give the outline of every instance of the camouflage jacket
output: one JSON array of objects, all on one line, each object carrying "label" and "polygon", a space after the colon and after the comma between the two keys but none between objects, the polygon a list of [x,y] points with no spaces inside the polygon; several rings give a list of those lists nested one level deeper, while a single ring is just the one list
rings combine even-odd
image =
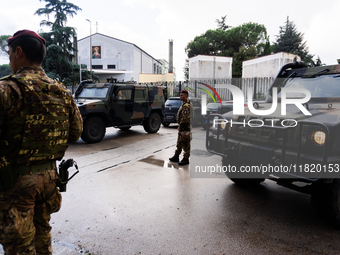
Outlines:
[{"label": "camouflage jacket", "polygon": [[61,83],[54,81],[47,77],[42,68],[38,67],[26,67],[21,69],[14,75],[5,77],[0,80],[0,169],[9,165],[15,164],[20,165],[29,165],[41,163],[51,160],[61,159],[63,156],[67,147],[67,140],[74,141],[79,140],[82,130],[82,118],[70,92]]},{"label": "camouflage jacket", "polygon": [[190,117],[193,113],[192,109],[193,109],[192,103],[188,100],[184,102],[183,102],[177,113],[177,123],[179,124],[179,128],[178,128],[180,132],[183,131],[189,131],[191,130],[190,121]]}]

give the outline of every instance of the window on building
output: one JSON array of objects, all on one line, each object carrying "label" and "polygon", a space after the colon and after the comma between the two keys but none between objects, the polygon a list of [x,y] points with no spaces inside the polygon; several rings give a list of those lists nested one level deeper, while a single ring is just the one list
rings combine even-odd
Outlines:
[{"label": "window on building", "polygon": [[116,65],[108,65],[107,68],[110,69],[116,69]]},{"label": "window on building", "polygon": [[103,69],[103,65],[92,65],[92,69]]},{"label": "window on building", "polygon": [[156,74],[156,64],[154,64],[154,68],[153,73]]}]

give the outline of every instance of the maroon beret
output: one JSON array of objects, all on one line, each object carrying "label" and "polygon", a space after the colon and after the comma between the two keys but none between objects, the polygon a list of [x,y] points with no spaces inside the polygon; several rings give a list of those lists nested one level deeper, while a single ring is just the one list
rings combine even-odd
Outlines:
[{"label": "maroon beret", "polygon": [[19,30],[21,31],[17,31],[13,36],[8,39],[8,45],[9,45],[15,40],[19,38],[30,37],[32,37],[40,40],[46,47],[46,43],[45,39],[40,36],[35,32],[30,30]]},{"label": "maroon beret", "polygon": [[184,93],[188,95],[190,93],[186,90],[181,90],[180,93]]}]

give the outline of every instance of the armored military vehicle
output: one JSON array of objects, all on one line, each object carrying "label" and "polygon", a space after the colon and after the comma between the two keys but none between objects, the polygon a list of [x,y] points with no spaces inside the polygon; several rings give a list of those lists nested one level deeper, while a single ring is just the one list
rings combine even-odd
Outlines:
[{"label": "armored military vehicle", "polygon": [[102,140],[106,131],[106,127],[115,127],[125,131],[129,130],[132,126],[139,125],[143,125],[145,131],[149,133],[156,133],[159,129],[164,119],[164,106],[166,98],[166,88],[154,85],[139,85],[131,83],[94,83],[90,80],[81,82],[76,91],[74,96],[83,119],[83,132],[81,138],[88,143],[95,143]]},{"label": "armored military vehicle", "polygon": [[[243,114],[234,114],[230,112],[223,115],[214,115],[210,116],[214,125],[207,130],[206,143],[207,151],[222,156],[222,165],[227,176],[235,183],[244,186],[251,186],[258,185],[266,179],[273,180],[278,184],[298,191],[310,194],[312,205],[317,208],[320,212],[338,226],[340,226],[340,65],[323,66],[306,68],[303,62],[294,62],[286,65],[281,68],[275,80],[269,89],[265,101],[254,104],[252,108],[246,107]],[[267,115],[260,113],[273,108],[277,101],[277,108]]]}]

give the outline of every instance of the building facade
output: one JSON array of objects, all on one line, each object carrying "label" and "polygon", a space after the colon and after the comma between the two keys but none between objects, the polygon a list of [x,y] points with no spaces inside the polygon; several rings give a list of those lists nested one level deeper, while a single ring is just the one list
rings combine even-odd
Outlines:
[{"label": "building facade", "polygon": [[108,36],[99,33],[95,33],[78,41],[78,63],[87,65],[89,71],[92,64],[92,69],[99,78],[101,82],[114,81],[133,81],[140,82],[140,74],[161,74],[163,66],[162,62],[154,58],[150,55],[134,44],[127,42]]}]

